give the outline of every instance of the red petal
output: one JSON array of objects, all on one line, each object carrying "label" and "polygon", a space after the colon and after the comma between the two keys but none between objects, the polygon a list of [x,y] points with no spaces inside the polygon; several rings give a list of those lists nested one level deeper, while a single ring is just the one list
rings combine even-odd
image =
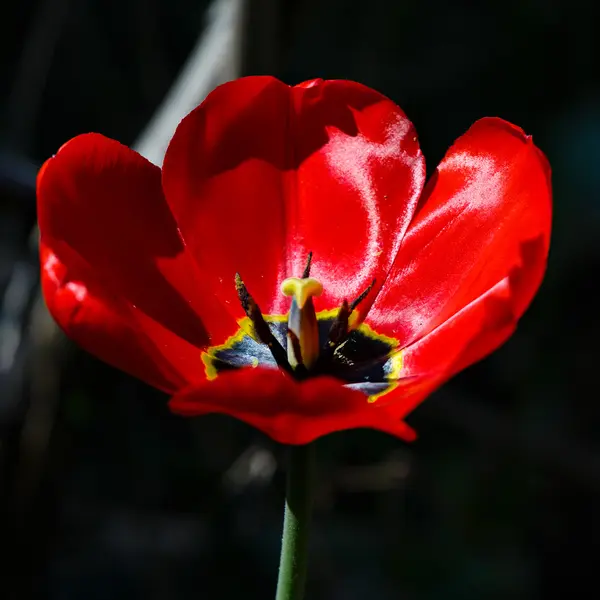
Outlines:
[{"label": "red petal", "polygon": [[138,319],[145,317],[121,298],[111,295],[107,288],[96,276],[95,271],[84,265],[79,257],[69,251],[69,267],[65,266],[51,250],[42,243],[40,249],[42,285],[45,300],[52,316],[71,339],[102,360],[162,390],[172,393],[199,378],[196,373],[201,371],[198,350],[146,317],[142,329]]},{"label": "red petal", "polygon": [[308,252],[314,251],[313,275],[322,281],[326,292],[317,302],[317,308],[330,308],[361,292],[373,278],[386,273],[411,218],[424,178],[424,163],[413,127],[399,108],[379,93],[353,82],[315,80],[292,88],[271,77],[248,77],[222,85],[212,92],[203,104],[182,121],[168,149],[162,170],[165,194],[186,241],[206,272],[211,272],[218,297],[234,306],[238,303],[231,281],[238,270],[264,312],[287,313],[288,301],[279,293],[279,284],[285,277],[301,275]]},{"label": "red petal", "polygon": [[[162,194],[160,170],[133,151],[114,141],[97,134],[87,134],[75,138],[62,147],[55,157],[46,162],[38,177],[38,215],[42,240],[68,269],[74,268],[84,283],[102,281],[107,296],[120,298],[119,302],[136,308],[137,328],[149,320],[199,348],[209,344],[213,335],[219,342],[236,327],[234,321],[210,293],[204,290],[201,276],[181,239],[176,225]],[[76,265],[71,264],[73,257],[79,257]]]},{"label": "red petal", "polygon": [[216,380],[200,384],[178,394],[171,399],[170,406],[173,412],[188,416],[216,413],[228,414],[258,428],[278,442],[297,445],[308,443],[321,436],[337,431],[356,428],[370,428],[384,431],[411,442],[416,436],[410,427],[397,419],[391,419],[386,412],[374,404],[369,404],[364,394],[343,387],[340,382],[332,378],[314,378],[301,383],[295,381],[278,369],[246,368],[238,371],[222,374]]},{"label": "red petal", "polygon": [[[551,218],[550,169],[542,154],[519,128],[497,118],[486,118],[477,122],[449,151],[425,189],[418,212],[408,230],[389,277],[369,316],[369,321],[377,330],[398,338],[405,347],[443,324],[508,277],[519,280],[519,286],[512,285],[506,304],[514,323],[529,304],[543,277],[549,245]],[[470,322],[460,319],[461,327],[468,327],[476,347],[479,333]],[[452,353],[453,338],[447,338],[438,359],[443,364],[443,352]],[[469,360],[473,362],[481,352],[477,351]],[[482,347],[491,345],[482,340]]]},{"label": "red petal", "polygon": [[[533,247],[531,252],[526,254],[524,267],[515,270],[505,279],[426,335],[402,351],[403,377],[395,389],[379,401],[394,418],[402,418],[409,413],[432,392],[455,374],[491,352],[507,340],[514,331],[516,324],[514,309],[515,298],[523,297],[524,289],[530,284],[525,277],[529,272],[529,261],[536,261],[536,256]],[[538,251],[543,249],[539,244]]]}]

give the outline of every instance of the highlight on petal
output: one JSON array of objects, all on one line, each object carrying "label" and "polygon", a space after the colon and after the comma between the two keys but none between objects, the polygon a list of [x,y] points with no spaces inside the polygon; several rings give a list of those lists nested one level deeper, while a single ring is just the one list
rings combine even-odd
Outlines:
[{"label": "highlight on petal", "polygon": [[506,341],[514,332],[517,322],[515,308],[530,293],[531,277],[535,281],[535,265],[543,266],[546,252],[544,240],[539,238],[522,246],[522,265],[514,270],[504,279],[436,328],[403,350],[403,377],[396,388],[379,402],[393,418],[403,418],[436,389],[457,373],[486,356]]},{"label": "highlight on petal", "polygon": [[[409,227],[389,277],[370,314],[368,322],[379,330],[399,338],[403,347],[409,346],[444,325],[478,299],[505,283],[508,287],[503,302],[514,324],[528,306],[543,277],[548,252],[551,223],[551,194],[549,166],[543,155],[522,130],[498,118],[486,118],[475,123],[450,149],[423,193],[416,216]],[[473,345],[491,349],[495,345],[474,339],[488,334],[467,318],[460,327],[469,327]],[[453,354],[452,340],[448,337],[446,353]],[[479,351],[470,355],[471,362],[481,356]]]},{"label": "highlight on petal", "polygon": [[424,163],[414,128],[401,110],[385,96],[355,82],[314,80],[292,88],[271,77],[247,77],[221,85],[180,124],[167,151],[163,168],[163,184],[168,202],[191,251],[205,273],[210,274],[217,297],[233,306],[237,300],[228,277],[239,271],[262,310],[268,313],[287,312],[287,303],[278,290],[286,277],[301,275],[308,251],[314,251],[313,275],[324,284],[324,293],[316,302],[317,310],[338,306],[344,298],[359,295],[375,276],[382,282],[413,214],[424,180]]},{"label": "highlight on petal", "polygon": [[194,416],[211,413],[227,414],[243,421],[259,429],[280,443],[299,445],[308,443],[319,437],[337,431],[355,428],[369,428],[381,430],[408,441],[414,440],[416,436],[413,430],[404,422],[394,419],[376,405],[368,403],[364,394],[346,388],[337,380],[327,377],[320,377],[300,382],[293,380],[278,369],[256,368],[247,368],[221,375],[216,380],[191,387],[175,395],[170,402],[170,407],[173,412],[186,416]]}]

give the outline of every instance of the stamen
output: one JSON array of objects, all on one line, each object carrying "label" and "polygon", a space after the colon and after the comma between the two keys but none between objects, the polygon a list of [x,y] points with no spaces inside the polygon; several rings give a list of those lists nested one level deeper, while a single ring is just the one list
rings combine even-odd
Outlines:
[{"label": "stamen", "polygon": [[286,351],[273,334],[262,314],[260,309],[248,291],[238,272],[235,276],[235,284],[237,293],[244,311],[253,324],[255,332],[260,342],[268,346],[275,360],[280,367],[291,373],[293,370],[287,359],[287,355]]},{"label": "stamen", "polygon": [[377,280],[374,278],[367,288],[350,304],[350,312],[352,312],[367,296],[373,288]]},{"label": "stamen", "polygon": [[240,300],[242,307],[247,315],[249,316],[249,304],[250,296],[244,283],[239,273],[235,273],[235,283],[236,291]]},{"label": "stamen", "polygon": [[374,278],[370,285],[349,305],[345,298],[332,325],[329,332],[329,346],[336,346],[341,343],[347,338],[349,331],[349,319],[353,311],[366,297],[372,289],[376,281]]},{"label": "stamen", "polygon": [[348,333],[348,325],[351,312],[347,301],[345,298],[331,327],[329,333],[329,346],[336,346],[342,342],[346,337]]}]

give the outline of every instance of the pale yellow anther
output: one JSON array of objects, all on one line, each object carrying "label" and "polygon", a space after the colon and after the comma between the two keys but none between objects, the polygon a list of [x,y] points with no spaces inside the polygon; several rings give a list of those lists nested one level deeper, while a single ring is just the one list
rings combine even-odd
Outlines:
[{"label": "pale yellow anther", "polygon": [[323,286],[317,279],[311,278],[300,278],[292,277],[284,280],[281,285],[281,291],[284,295],[293,297],[294,298],[299,309],[303,308],[309,298],[320,295],[323,291]]}]

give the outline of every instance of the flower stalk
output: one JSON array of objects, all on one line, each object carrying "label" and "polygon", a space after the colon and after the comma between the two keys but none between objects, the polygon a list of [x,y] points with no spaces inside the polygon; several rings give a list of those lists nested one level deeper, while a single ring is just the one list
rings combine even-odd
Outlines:
[{"label": "flower stalk", "polygon": [[315,458],[315,443],[298,446],[290,446],[287,476],[285,510],[284,517],[282,543],[276,600],[302,600],[304,595],[308,558],[308,543],[313,501],[313,485]]}]

